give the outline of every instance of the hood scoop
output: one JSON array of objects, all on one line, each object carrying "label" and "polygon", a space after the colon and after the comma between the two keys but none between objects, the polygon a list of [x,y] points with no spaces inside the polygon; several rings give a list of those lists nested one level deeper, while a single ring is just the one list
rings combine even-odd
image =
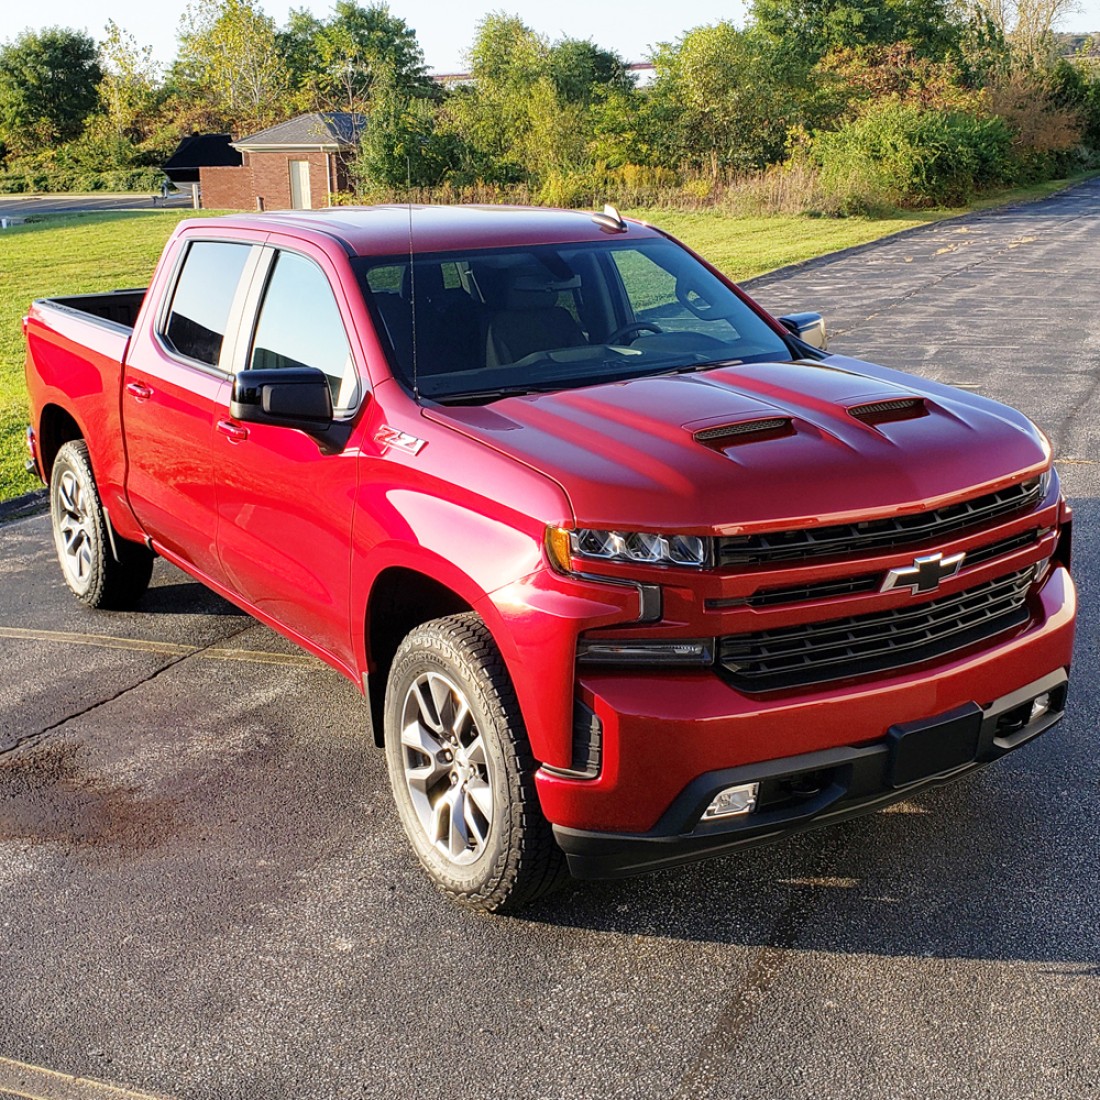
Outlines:
[{"label": "hood scoop", "polygon": [[792,421],[789,416],[759,418],[710,427],[693,432],[693,438],[706,446],[720,450],[732,445],[788,435],[792,430]]},{"label": "hood scoop", "polygon": [[903,398],[882,400],[860,404],[848,407],[847,411],[850,416],[862,422],[873,426],[889,422],[915,419],[928,415],[928,410],[924,399],[919,397],[907,397]]}]

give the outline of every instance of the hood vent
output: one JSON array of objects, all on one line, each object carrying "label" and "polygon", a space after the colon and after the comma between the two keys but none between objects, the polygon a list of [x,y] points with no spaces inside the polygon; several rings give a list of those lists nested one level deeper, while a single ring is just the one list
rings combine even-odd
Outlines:
[{"label": "hood vent", "polygon": [[697,431],[692,434],[695,440],[708,446],[720,449],[731,444],[758,440],[762,438],[788,434],[791,428],[791,419],[787,417],[771,417],[718,426]]},{"label": "hood vent", "polygon": [[887,422],[913,419],[928,415],[924,399],[917,397],[904,398],[878,401],[849,407],[847,411],[852,417],[866,424],[875,425]]}]

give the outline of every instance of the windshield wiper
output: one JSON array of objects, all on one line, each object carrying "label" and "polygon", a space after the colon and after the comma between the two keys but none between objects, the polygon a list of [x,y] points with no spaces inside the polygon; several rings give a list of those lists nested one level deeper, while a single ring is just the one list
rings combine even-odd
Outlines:
[{"label": "windshield wiper", "polygon": [[528,384],[498,387],[482,391],[463,392],[436,395],[424,394],[423,396],[445,405],[468,404],[475,404],[487,402],[509,396],[520,396],[537,393],[551,392],[560,388],[560,384],[556,383],[552,386],[539,387]]}]

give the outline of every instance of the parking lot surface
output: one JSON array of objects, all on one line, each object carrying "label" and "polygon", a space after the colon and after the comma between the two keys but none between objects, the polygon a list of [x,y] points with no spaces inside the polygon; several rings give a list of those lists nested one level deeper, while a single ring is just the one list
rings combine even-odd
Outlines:
[{"label": "parking lot surface", "polygon": [[138,613],[84,612],[63,587],[43,515],[0,527],[0,1097],[348,1098],[822,1098],[1094,1098],[1100,1095],[1100,771],[1097,766],[1100,399],[1100,179],[1042,202],[945,223],[756,281],[751,291],[774,312],[818,308],[828,316],[834,349],[969,387],[1022,408],[1049,433],[1075,513],[1075,562],[1082,611],[1068,719],[993,768],[873,816],[734,857],[625,882],[579,885],[512,918],[474,917],[438,897],[413,861],[391,806],[383,759],[367,737],[367,710],[352,685],[162,563]]}]

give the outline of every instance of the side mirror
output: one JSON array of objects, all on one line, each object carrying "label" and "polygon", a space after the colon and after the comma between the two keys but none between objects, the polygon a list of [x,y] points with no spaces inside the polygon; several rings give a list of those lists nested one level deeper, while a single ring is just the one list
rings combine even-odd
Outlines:
[{"label": "side mirror", "polygon": [[323,435],[332,423],[333,409],[329,380],[323,372],[315,368],[299,368],[246,370],[237,374],[234,380],[230,405],[230,416],[240,421],[298,429],[313,435]]},{"label": "side mirror", "polygon": [[821,314],[812,312],[804,312],[787,315],[779,318],[780,323],[784,325],[789,331],[805,343],[821,350],[827,350],[828,342],[825,321]]}]

